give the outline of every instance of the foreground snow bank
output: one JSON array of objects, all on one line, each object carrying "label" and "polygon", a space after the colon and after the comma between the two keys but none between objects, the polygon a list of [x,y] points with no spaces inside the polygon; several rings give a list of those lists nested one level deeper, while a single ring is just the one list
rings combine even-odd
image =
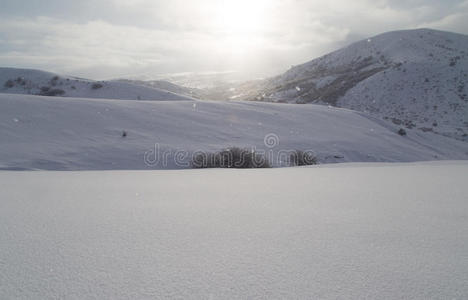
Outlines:
[{"label": "foreground snow bank", "polygon": [[34,298],[125,299],[159,298],[240,299],[256,298],[323,299],[463,299],[468,297],[468,189],[468,162],[442,162],[393,165],[340,165],[329,167],[240,171],[236,170],[159,171],[141,172],[0,172],[0,299]]}]

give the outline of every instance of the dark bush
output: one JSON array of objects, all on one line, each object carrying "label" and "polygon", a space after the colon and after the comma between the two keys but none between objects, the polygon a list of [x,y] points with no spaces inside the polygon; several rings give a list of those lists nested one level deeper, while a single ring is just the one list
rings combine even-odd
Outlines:
[{"label": "dark bush", "polygon": [[65,93],[65,91],[61,89],[53,89],[49,91],[49,92],[51,96],[55,96],[64,95]]},{"label": "dark bush", "polygon": [[402,128],[402,129],[399,130],[398,133],[400,136],[406,136],[407,134],[406,130]]},{"label": "dark bush", "polygon": [[234,168],[239,169],[262,168],[271,168],[269,161],[263,156],[251,150],[236,147],[232,147],[216,153],[209,153],[203,152],[195,153],[192,157],[192,168]]},{"label": "dark bush", "polygon": [[95,83],[92,85],[92,89],[95,90],[99,89],[103,87],[103,84],[99,83]]},{"label": "dark bush", "polygon": [[296,150],[295,152],[291,154],[290,159],[290,164],[293,166],[305,166],[314,165],[318,164],[318,161],[314,154],[310,152],[305,152],[300,150]]},{"label": "dark bush", "polygon": [[52,89],[48,87],[42,87],[40,92],[39,95],[44,96],[60,96],[65,94],[65,91],[60,89]]},{"label": "dark bush", "polygon": [[6,81],[4,85],[6,88],[11,88],[15,86],[15,84],[13,80],[10,79]]},{"label": "dark bush", "polygon": [[50,81],[50,83],[52,86],[56,86],[57,84],[57,80],[58,82],[59,78],[58,76],[54,76]]}]

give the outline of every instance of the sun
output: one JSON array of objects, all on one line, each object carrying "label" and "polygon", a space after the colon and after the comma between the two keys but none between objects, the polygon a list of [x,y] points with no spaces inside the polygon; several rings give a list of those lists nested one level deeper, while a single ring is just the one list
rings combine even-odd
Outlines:
[{"label": "sun", "polygon": [[249,35],[261,33],[265,29],[268,4],[268,1],[264,0],[223,0],[218,3],[216,15],[216,26],[218,30],[228,35]]}]

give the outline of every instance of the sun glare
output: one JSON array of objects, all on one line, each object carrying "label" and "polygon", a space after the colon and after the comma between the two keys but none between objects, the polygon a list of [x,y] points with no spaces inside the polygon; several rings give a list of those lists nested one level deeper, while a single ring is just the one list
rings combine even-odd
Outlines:
[{"label": "sun glare", "polygon": [[259,33],[266,27],[266,12],[268,5],[268,1],[262,0],[257,0],[253,1],[249,0],[225,0],[220,2],[217,10],[217,24],[218,30],[230,35],[250,35]]}]

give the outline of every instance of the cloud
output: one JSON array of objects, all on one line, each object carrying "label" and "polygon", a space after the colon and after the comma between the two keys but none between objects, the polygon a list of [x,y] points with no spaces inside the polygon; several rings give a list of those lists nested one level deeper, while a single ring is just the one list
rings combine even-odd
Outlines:
[{"label": "cloud", "polygon": [[460,3],[456,6],[456,10],[450,14],[442,16],[438,19],[422,23],[420,27],[434,28],[466,34],[468,33],[468,0]]},{"label": "cloud", "polygon": [[[246,0],[201,0],[197,1],[175,0],[170,1],[128,0],[72,1],[43,0],[19,1],[3,0],[0,15],[0,64],[5,65],[37,68],[95,78],[107,78],[142,72],[151,73],[222,70],[236,70],[248,73],[274,74],[282,71],[292,65],[304,62],[344,45],[385,31],[425,27],[468,33],[468,1],[404,0],[356,0],[352,2],[341,0],[320,1],[316,0],[258,0],[254,2]],[[241,5],[234,15],[232,11],[233,5]],[[233,24],[232,17],[241,19],[240,24]],[[251,22],[251,28],[247,31],[243,23]]]}]

